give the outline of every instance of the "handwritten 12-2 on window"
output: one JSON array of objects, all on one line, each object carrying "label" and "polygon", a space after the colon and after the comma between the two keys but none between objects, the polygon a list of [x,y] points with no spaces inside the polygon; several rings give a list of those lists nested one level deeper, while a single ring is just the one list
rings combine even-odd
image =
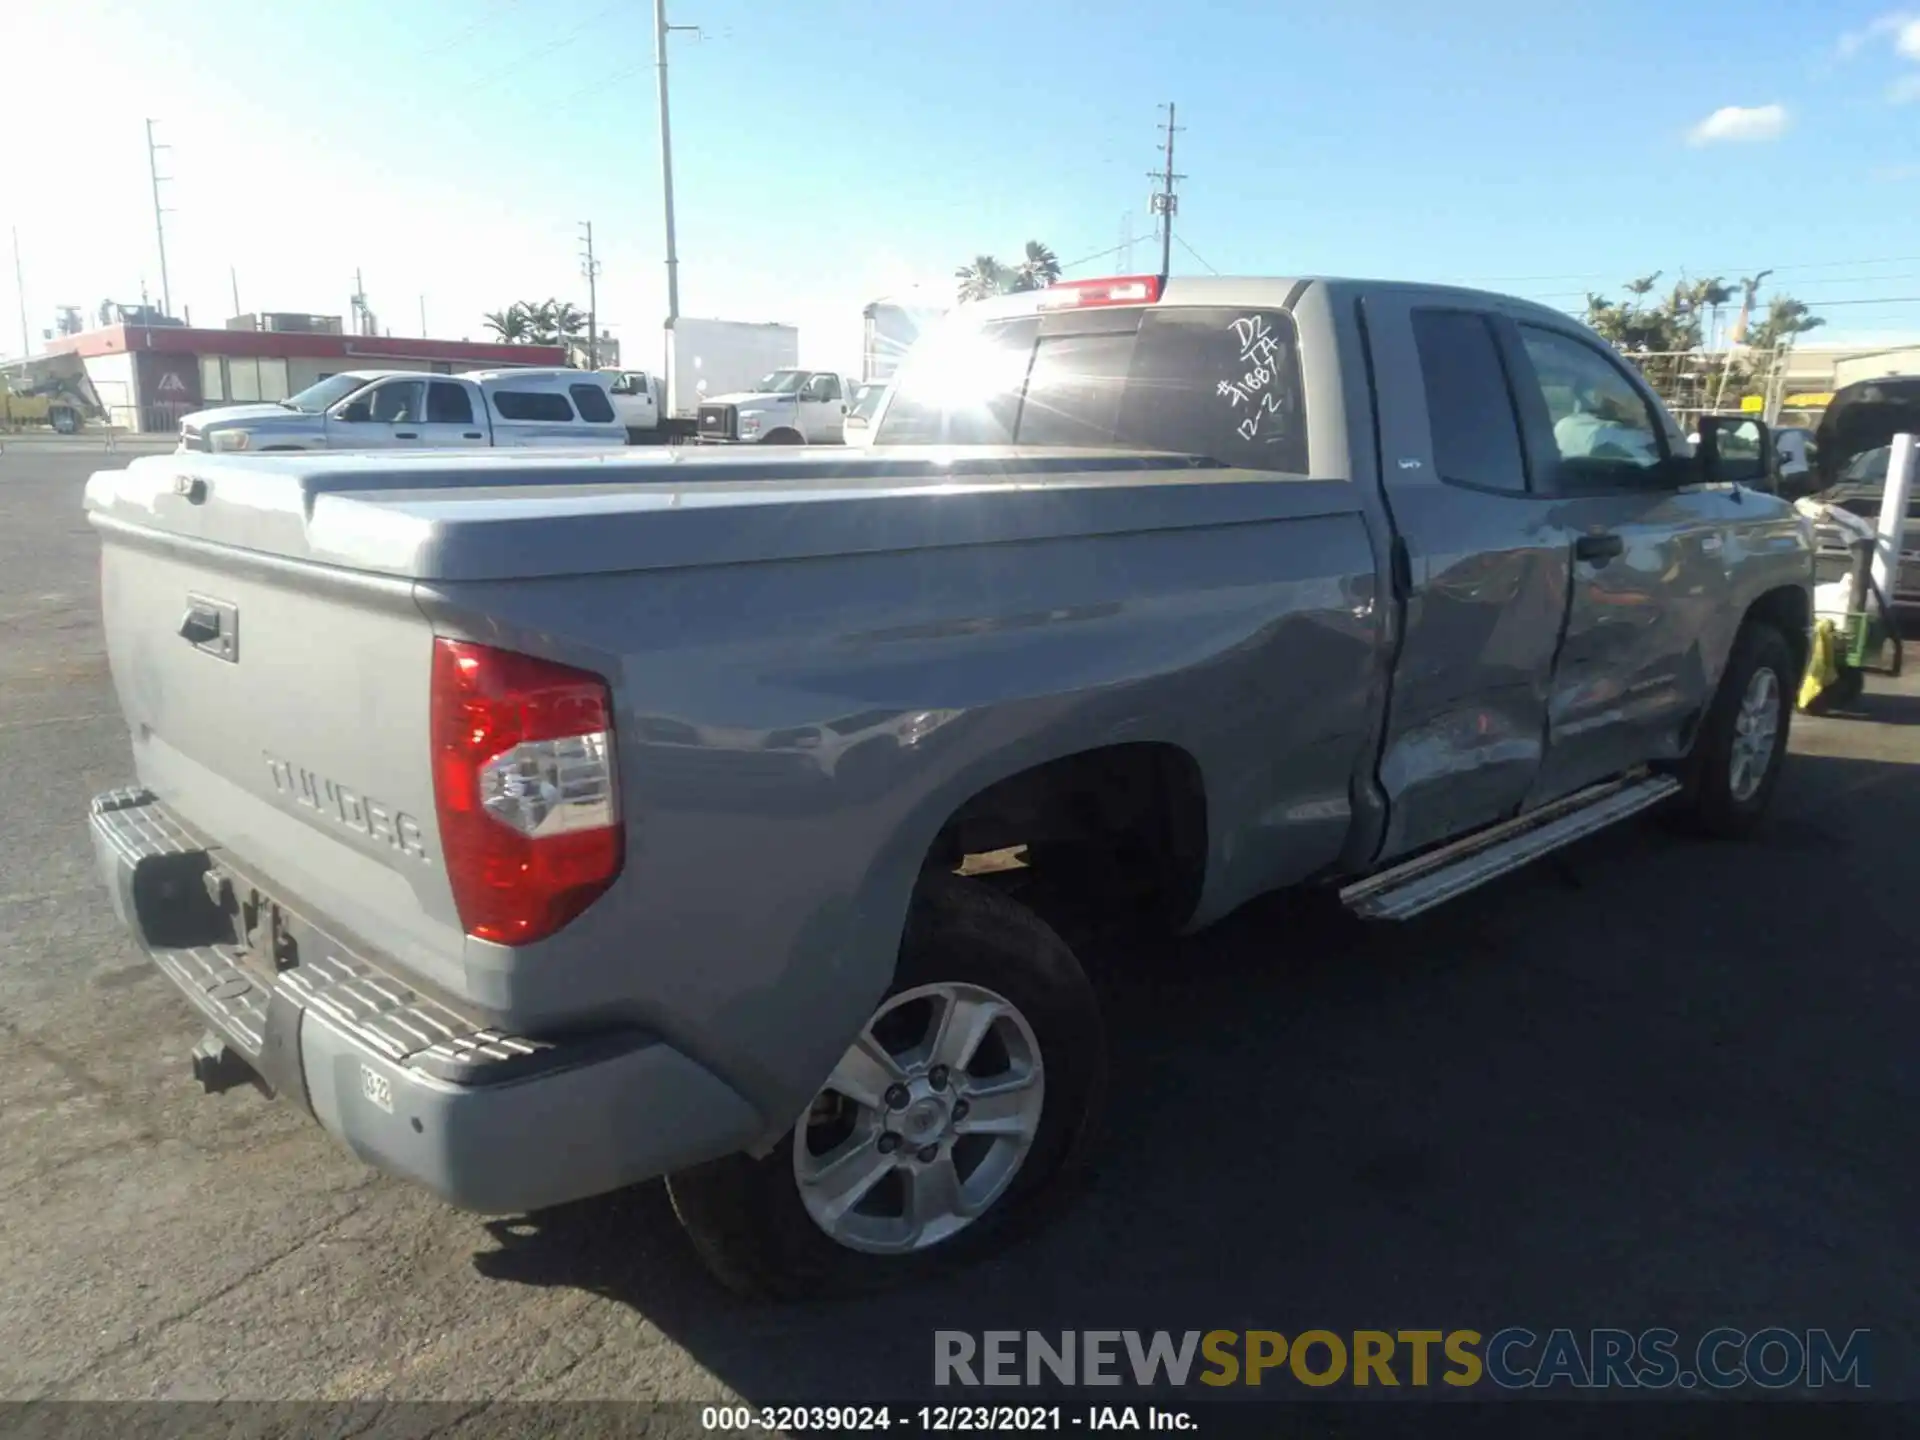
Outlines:
[{"label": "handwritten 12-2 on window", "polygon": [[1235,426],[1241,438],[1250,441],[1256,438],[1265,415],[1281,413],[1281,396],[1274,390],[1282,375],[1279,345],[1266,316],[1252,315],[1232,320],[1230,330],[1239,349],[1239,362],[1247,368],[1235,379],[1223,379],[1218,383],[1217,394],[1229,398],[1231,407],[1237,410],[1243,404],[1251,406],[1251,412]]}]

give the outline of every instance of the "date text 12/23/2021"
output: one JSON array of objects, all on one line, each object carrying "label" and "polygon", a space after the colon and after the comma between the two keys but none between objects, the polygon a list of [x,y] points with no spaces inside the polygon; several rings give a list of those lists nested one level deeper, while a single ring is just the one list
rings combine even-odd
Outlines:
[{"label": "date text 12/23/2021", "polygon": [[1024,1432],[1125,1431],[1190,1432],[1199,1427],[1188,1410],[1148,1405],[1041,1406],[961,1404],[908,1407],[879,1405],[833,1406],[705,1406],[701,1413],[701,1429],[718,1433],[804,1433],[901,1432],[907,1434],[1000,1434]]}]

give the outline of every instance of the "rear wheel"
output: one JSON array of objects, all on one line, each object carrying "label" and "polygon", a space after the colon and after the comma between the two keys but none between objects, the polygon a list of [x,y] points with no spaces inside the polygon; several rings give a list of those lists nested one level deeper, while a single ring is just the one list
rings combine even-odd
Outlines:
[{"label": "rear wheel", "polygon": [[980,1256],[1017,1236],[1061,1191],[1090,1146],[1105,1089],[1105,1037],[1091,987],[1068,946],[1033,913],[983,884],[939,874],[924,881],[909,915],[895,982],[795,1128],[764,1158],[734,1155],[669,1178],[675,1210],[704,1261],[722,1282],[742,1293],[781,1298],[867,1292]]},{"label": "rear wheel", "polygon": [[1750,833],[1762,818],[1776,786],[1786,752],[1798,676],[1792,647],[1784,635],[1768,624],[1749,624],[1740,631],[1719,687],[1683,773],[1686,785],[1680,815],[1690,829],[1706,834],[1737,839]]}]

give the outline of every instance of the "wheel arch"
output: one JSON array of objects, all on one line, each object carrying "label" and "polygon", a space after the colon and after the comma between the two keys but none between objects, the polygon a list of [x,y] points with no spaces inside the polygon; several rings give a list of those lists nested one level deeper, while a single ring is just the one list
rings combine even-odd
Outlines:
[{"label": "wheel arch", "polygon": [[[1763,592],[1748,605],[1742,620],[1742,628],[1758,624],[1776,629],[1786,640],[1793,653],[1797,672],[1803,672],[1809,658],[1813,620],[1811,594],[1804,586],[1782,585]],[[1790,678],[1797,682],[1799,675]]]}]

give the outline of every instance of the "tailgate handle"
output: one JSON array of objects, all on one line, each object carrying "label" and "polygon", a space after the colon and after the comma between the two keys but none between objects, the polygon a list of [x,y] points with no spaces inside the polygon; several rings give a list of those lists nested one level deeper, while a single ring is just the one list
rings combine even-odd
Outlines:
[{"label": "tailgate handle", "polygon": [[188,610],[178,632],[196,646],[218,638],[221,630],[220,616],[213,607],[196,606]]},{"label": "tailgate handle", "polygon": [[178,634],[199,650],[229,663],[237,663],[239,617],[237,607],[232,603],[197,595],[189,595],[187,611],[178,628]]}]

